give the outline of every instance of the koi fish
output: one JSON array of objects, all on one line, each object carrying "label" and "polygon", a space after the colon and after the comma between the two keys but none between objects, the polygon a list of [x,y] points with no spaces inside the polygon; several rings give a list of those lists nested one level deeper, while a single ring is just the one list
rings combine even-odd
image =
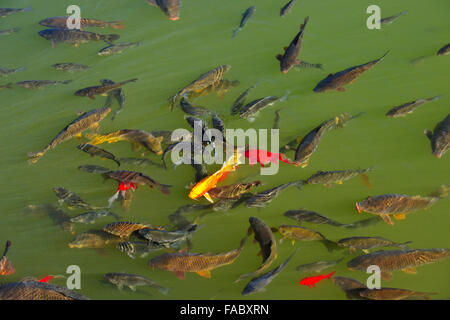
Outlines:
[{"label": "koi fish", "polygon": [[15,273],[15,269],[13,267],[11,263],[7,258],[6,256],[8,252],[11,245],[11,241],[8,240],[6,243],[4,252],[2,257],[0,260],[0,275],[10,275],[14,273]]},{"label": "koi fish", "polygon": [[216,186],[218,182],[223,181],[230,172],[235,170],[236,166],[240,163],[239,158],[237,153],[236,153],[231,157],[223,164],[222,168],[213,174],[199,181],[191,190],[188,197],[195,200],[196,199],[203,196],[212,203],[214,202],[211,197],[208,193],[208,191]]},{"label": "koi fish", "polygon": [[280,153],[273,153],[265,150],[257,149],[249,149],[244,152],[244,156],[249,159],[249,164],[255,164],[256,162],[260,163],[261,167],[264,167],[264,165],[270,162],[271,163],[277,163],[279,159],[280,160],[285,163],[289,164],[293,164],[295,165],[296,163],[289,160],[284,154]]},{"label": "koi fish", "polygon": [[326,275],[322,275],[310,277],[303,278],[299,283],[300,285],[304,285],[309,287],[310,288],[316,287],[315,286],[315,284],[325,279],[331,279],[331,278],[335,273],[337,271],[334,271]]},{"label": "koi fish", "polygon": [[54,278],[55,278],[55,276],[49,275],[50,276],[45,276],[45,277],[39,280],[39,282],[43,283],[47,283]]}]

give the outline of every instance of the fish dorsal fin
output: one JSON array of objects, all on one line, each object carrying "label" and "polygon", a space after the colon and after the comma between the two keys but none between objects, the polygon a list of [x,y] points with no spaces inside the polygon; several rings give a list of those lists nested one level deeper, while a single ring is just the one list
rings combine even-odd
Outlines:
[{"label": "fish dorsal fin", "polygon": [[328,74],[327,78],[332,77],[334,75],[331,73],[329,74]]},{"label": "fish dorsal fin", "polygon": [[210,279],[211,278],[211,274],[209,270],[205,270],[201,271],[198,271],[197,274],[202,277]]},{"label": "fish dorsal fin", "polygon": [[158,5],[156,1],[157,0],[146,0],[148,4],[154,6],[158,7]]},{"label": "fish dorsal fin", "polygon": [[214,201],[209,194],[210,193],[205,193],[204,196],[209,202],[214,203]]}]

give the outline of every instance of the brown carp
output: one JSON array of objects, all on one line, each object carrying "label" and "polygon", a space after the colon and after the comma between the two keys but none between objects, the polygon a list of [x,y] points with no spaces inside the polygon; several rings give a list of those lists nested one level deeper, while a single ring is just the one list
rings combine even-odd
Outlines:
[{"label": "brown carp", "polygon": [[86,87],[75,92],[74,95],[79,96],[86,96],[90,98],[91,99],[95,99],[94,95],[105,95],[109,92],[118,88],[128,83],[138,81],[137,77],[132,79],[121,82],[112,84],[104,84],[97,86]]},{"label": "brown carp", "polygon": [[46,29],[38,32],[39,35],[46,39],[50,41],[53,48],[55,48],[58,44],[63,42],[70,43],[76,47],[80,44],[85,43],[92,41],[104,41],[109,43],[116,40],[120,38],[120,35],[114,34],[104,35],[86,31],[82,31],[75,29]]},{"label": "brown carp", "polygon": [[433,155],[437,157],[437,158],[441,158],[450,148],[450,113],[445,119],[438,123],[432,132],[428,130],[423,131],[430,141]]}]

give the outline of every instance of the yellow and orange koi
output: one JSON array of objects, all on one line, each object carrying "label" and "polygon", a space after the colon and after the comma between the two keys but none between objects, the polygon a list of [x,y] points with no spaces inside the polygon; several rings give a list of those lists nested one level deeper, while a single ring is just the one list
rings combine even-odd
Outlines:
[{"label": "yellow and orange koi", "polygon": [[214,202],[211,197],[208,193],[208,191],[215,187],[221,181],[225,179],[230,172],[235,170],[237,166],[241,163],[240,160],[240,153],[236,153],[228,159],[223,165],[222,168],[213,174],[208,176],[201,180],[196,184],[194,186],[189,193],[188,197],[195,200],[196,199],[203,196],[212,203]]}]

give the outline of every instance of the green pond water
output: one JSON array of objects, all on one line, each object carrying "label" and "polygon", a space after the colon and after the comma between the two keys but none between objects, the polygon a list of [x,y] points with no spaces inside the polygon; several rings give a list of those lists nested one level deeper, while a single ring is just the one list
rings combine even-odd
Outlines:
[{"label": "green pond water", "polygon": [[[272,128],[275,110],[281,108],[280,133],[281,143],[305,134],[323,121],[344,112],[366,113],[341,129],[327,132],[306,169],[282,163],[277,175],[259,176],[259,167],[243,165],[224,182],[261,180],[265,183],[256,192],[290,181],[307,178],[318,170],[336,170],[375,167],[368,175],[373,188],[369,189],[359,177],[330,188],[320,185],[305,186],[302,191],[289,187],[265,208],[259,209],[241,206],[227,213],[217,212],[206,215],[199,224],[206,225],[192,236],[193,252],[224,252],[236,248],[249,226],[248,218],[255,215],[272,227],[296,222],[282,216],[286,210],[304,208],[316,211],[345,224],[371,217],[368,213],[357,214],[354,204],[370,195],[397,193],[425,196],[450,180],[450,154],[438,159],[432,156],[429,142],[423,133],[424,129],[431,129],[449,113],[449,56],[435,56],[438,49],[448,43],[450,1],[410,1],[298,0],[289,14],[281,19],[278,12],[287,0],[229,0],[184,0],[179,21],[171,21],[157,8],[149,6],[144,0],[100,1],[11,0],[1,2],[1,7],[32,7],[31,11],[16,14],[0,19],[0,30],[20,26],[20,33],[0,37],[0,67],[12,68],[24,66],[26,70],[1,79],[1,84],[26,80],[75,80],[69,84],[31,91],[18,86],[0,91],[1,177],[0,242],[13,241],[9,256],[17,273],[1,278],[0,282],[16,281],[26,276],[42,277],[49,274],[64,274],[69,264],[81,267],[81,293],[94,299],[345,299],[345,295],[332,281],[324,280],[314,288],[301,287],[298,280],[314,274],[300,274],[294,270],[297,265],[322,260],[335,260],[346,254],[346,250],[329,253],[320,242],[296,242],[294,248],[288,240],[278,245],[278,257],[269,269],[279,266],[297,247],[298,252],[284,271],[268,286],[266,292],[244,297],[240,294],[247,282],[232,283],[239,275],[253,271],[260,265],[259,246],[249,240],[236,263],[213,270],[211,280],[190,272],[180,281],[171,272],[149,269],[146,262],[163,251],[156,252],[145,258],[132,259],[112,246],[101,253],[93,249],[76,249],[67,247],[74,236],[54,224],[47,215],[25,213],[28,204],[58,203],[51,187],[61,186],[73,191],[89,203],[103,206],[118,187],[114,180],[103,181],[100,176],[79,171],[78,165],[93,164],[115,168],[113,161],[92,158],[75,148],[81,142],[74,139],[60,144],[33,165],[27,164],[27,152],[40,150],[65,126],[77,117],[77,112],[102,107],[106,97],[99,96],[93,100],[72,95],[78,89],[97,84],[100,79],[125,80],[136,77],[140,80],[124,87],[127,100],[124,110],[112,122],[111,115],[100,123],[104,133],[120,129],[167,130],[189,127],[180,108],[170,112],[167,99],[204,72],[224,63],[233,66],[224,78],[242,82],[222,99],[213,94],[195,99],[195,104],[208,107],[223,117],[227,128]],[[436,203],[432,208],[414,213],[390,226],[382,222],[362,229],[352,230],[323,225],[305,224],[333,240],[351,236],[380,236],[399,242],[412,241],[411,248],[449,248],[450,202],[448,198]],[[107,45],[102,42],[83,44],[77,48],[65,43],[54,48],[36,33],[43,29],[37,22],[47,17],[62,16],[70,4],[80,5],[82,16],[106,20],[124,20],[125,29],[88,29],[100,33],[119,33],[122,41],[143,41],[143,45],[113,56],[101,57],[96,52]],[[168,169],[123,165],[122,169],[140,171],[163,183],[174,185],[169,196],[143,186],[137,190],[130,210],[124,213],[117,201],[112,210],[129,221],[162,225],[169,224],[168,216],[181,205],[207,202],[204,198],[196,202],[188,198],[186,186],[194,181],[194,171],[190,165],[181,165],[175,171],[170,163]],[[419,267],[416,276],[395,271],[392,282],[381,281],[383,286],[437,293],[436,299],[450,299],[449,260]],[[328,74],[378,58],[388,50],[390,55],[342,92],[314,93],[312,88]],[[230,116],[231,105],[240,93],[258,81],[248,100],[290,92],[288,99],[262,111],[254,123]],[[289,44],[307,14],[311,18],[307,25],[300,58],[312,63],[322,63],[325,70],[312,69],[294,70],[282,75],[275,56]],[[135,293],[128,289],[119,290],[102,280],[106,272],[124,272],[144,275],[171,289],[168,297],[149,287],[140,287]],[[407,14],[379,30],[366,29],[366,8],[372,4],[380,5],[382,18],[408,9]],[[393,119],[384,116],[390,108],[416,99],[442,95],[440,100],[426,104],[405,118]],[[366,282],[368,273],[347,270],[346,263],[361,253],[347,255],[339,265],[324,271]],[[75,62],[90,65],[93,69],[72,74],[54,70],[51,65],[60,62]],[[128,142],[100,146],[120,157],[136,157]],[[234,39],[230,36],[241,20],[241,13],[251,5],[257,6],[255,14]],[[102,218],[92,225],[75,224],[76,234],[101,227],[115,219]],[[430,56],[413,66],[408,61],[421,56]],[[82,209],[68,210],[71,216],[83,213]],[[56,278],[52,283],[64,285],[66,280]],[[147,158],[159,162],[157,155],[151,154]],[[209,166],[213,173],[219,165]]]}]

